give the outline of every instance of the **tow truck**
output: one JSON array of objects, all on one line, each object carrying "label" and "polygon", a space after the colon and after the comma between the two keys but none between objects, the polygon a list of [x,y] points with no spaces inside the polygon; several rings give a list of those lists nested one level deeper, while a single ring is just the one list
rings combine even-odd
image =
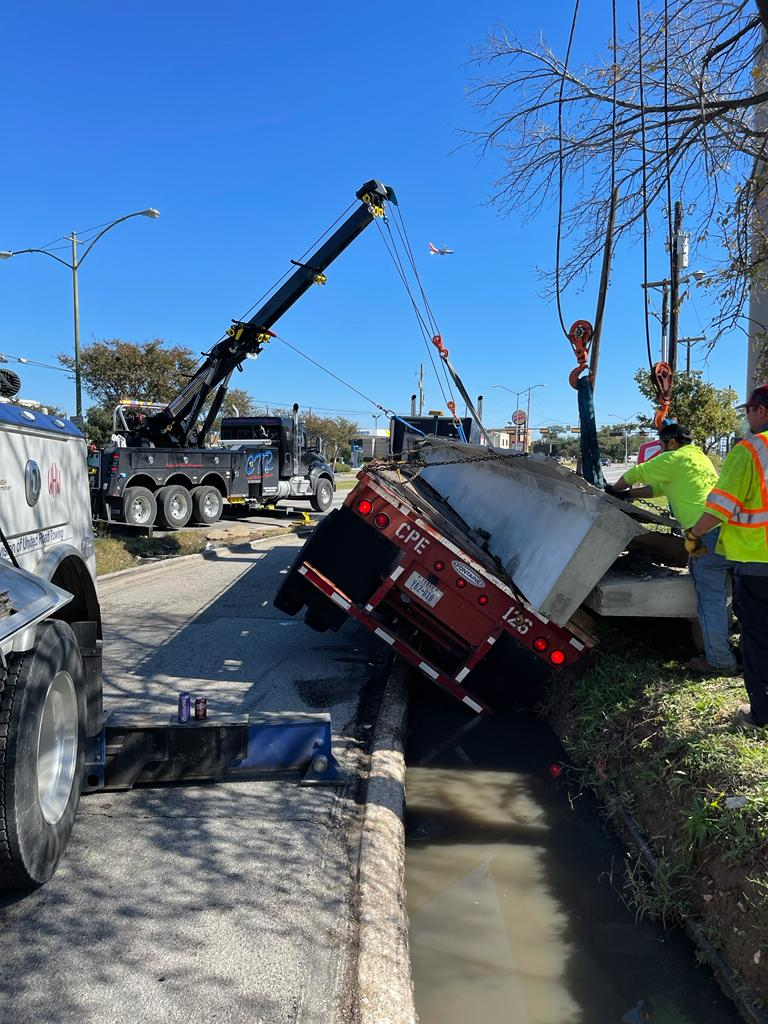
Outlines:
[{"label": "tow truck", "polygon": [[[14,372],[0,367],[0,811],[0,890],[23,890],[41,885],[52,876],[68,844],[82,793],[183,780],[214,779],[265,771],[300,772],[303,782],[336,784],[342,780],[332,753],[329,716],[320,714],[210,715],[202,721],[179,721],[174,711],[139,716],[104,707],[102,675],[103,639],[97,584],[86,441],[79,429],[66,419],[23,407],[15,402],[22,383]],[[108,469],[99,490],[124,499],[135,479],[132,458],[136,453],[184,462],[216,456],[214,450],[200,447],[224,399],[229,376],[249,354],[259,353],[272,336],[269,328],[383,209],[390,190],[375,181],[358,190],[359,205],[320,248],[294,272],[249,322],[235,324],[224,340],[215,345],[194,377],[174,401],[146,418],[139,435],[149,447],[107,451]],[[202,428],[195,427],[205,400],[216,392]]]},{"label": "tow truck", "polygon": [[334,474],[317,447],[309,447],[305,425],[300,421],[298,404],[289,416],[223,417],[219,443],[208,447],[183,450],[151,447],[140,432],[148,416],[162,415],[165,405],[141,401],[122,401],[113,410],[112,443],[102,451],[89,455],[92,508],[95,521],[150,528],[157,524],[169,529],[181,529],[189,523],[209,527],[219,520],[226,505],[258,509],[288,498],[308,501],[315,511],[325,512],[332,503],[335,486]]},{"label": "tow truck", "polygon": [[[356,191],[357,207],[312,255],[293,263],[296,269],[247,321],[234,320],[223,338],[210,349],[189,381],[168,404],[136,416],[122,446],[111,444],[100,453],[93,477],[93,516],[107,521],[149,527],[158,519],[171,530],[185,525],[192,519],[207,525],[219,518],[224,501],[244,502],[262,500],[264,462],[258,445],[243,445],[235,449],[211,448],[208,443],[211,429],[222,408],[232,374],[248,358],[256,358],[274,336],[271,328],[313,284],[325,285],[327,268],[373,220],[383,215],[386,202],[396,202],[392,189],[373,179]],[[265,498],[307,497],[318,510],[325,511],[333,499],[333,474],[318,467],[318,458],[312,459],[307,473],[300,472],[299,426],[295,411],[292,425],[284,426],[277,481],[267,480]]]}]

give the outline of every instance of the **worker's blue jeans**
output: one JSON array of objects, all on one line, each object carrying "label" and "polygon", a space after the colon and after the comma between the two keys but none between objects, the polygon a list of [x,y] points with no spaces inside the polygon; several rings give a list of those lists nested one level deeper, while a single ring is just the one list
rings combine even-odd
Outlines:
[{"label": "worker's blue jeans", "polygon": [[703,536],[702,542],[706,552],[703,556],[690,559],[690,569],[697,595],[698,613],[707,661],[714,667],[732,670],[738,664],[729,642],[729,626],[727,602],[730,573],[730,562],[714,551],[720,532],[718,527]]}]

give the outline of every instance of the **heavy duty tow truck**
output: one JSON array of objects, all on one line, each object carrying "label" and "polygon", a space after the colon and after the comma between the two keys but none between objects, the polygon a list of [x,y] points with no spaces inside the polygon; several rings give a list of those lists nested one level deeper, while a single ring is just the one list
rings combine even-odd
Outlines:
[{"label": "heavy duty tow truck", "polygon": [[319,454],[302,472],[298,418],[284,430],[277,465],[272,457],[270,474],[265,486],[260,446],[244,444],[234,448],[209,448],[208,441],[212,425],[221,411],[232,373],[249,357],[257,357],[273,336],[271,328],[313,284],[325,284],[325,270],[374,219],[383,215],[386,201],[395,201],[392,190],[376,181],[369,181],[355,193],[360,204],[313,254],[295,263],[296,270],[247,321],[234,321],[224,337],[211,348],[188,383],[170,403],[135,417],[124,446],[110,445],[102,451],[92,474],[94,516],[99,519],[151,527],[158,516],[165,527],[180,528],[192,519],[207,525],[219,518],[224,501],[265,503],[262,499],[289,497],[309,499],[318,510],[328,509],[333,497],[333,475],[319,467]]},{"label": "heavy duty tow truck", "polygon": [[[136,715],[104,708],[102,688],[102,626],[97,588],[86,440],[69,421],[13,403],[22,383],[13,372],[0,368],[0,816],[0,891],[36,887],[51,878],[67,846],[82,792],[180,780],[219,779],[237,774],[270,771],[300,772],[305,783],[338,783],[341,777],[332,754],[329,716],[320,714],[211,715],[203,721],[178,721],[174,712]],[[200,369],[177,399],[145,420],[140,436],[153,448],[116,449],[103,455],[109,462],[101,490],[123,502],[135,478],[132,457],[138,453],[189,462],[216,456],[213,450],[199,447],[222,403],[230,375],[249,353],[258,353],[271,337],[269,329],[283,312],[323,274],[323,270],[382,210],[390,190],[372,181],[358,192],[359,205],[317,252],[299,268],[248,323],[236,323],[227,337],[213,348]],[[200,408],[214,391],[213,403],[200,430],[196,428]]]}]

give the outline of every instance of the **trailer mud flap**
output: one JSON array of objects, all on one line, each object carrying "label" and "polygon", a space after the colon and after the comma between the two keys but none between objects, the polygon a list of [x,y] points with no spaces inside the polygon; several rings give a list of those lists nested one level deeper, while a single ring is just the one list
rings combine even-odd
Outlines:
[{"label": "trailer mud flap", "polygon": [[275,608],[292,616],[298,614],[303,607],[307,607],[306,622],[313,628],[338,630],[348,618],[345,610],[335,604],[303,578],[298,569],[307,560],[324,575],[330,577],[354,602],[365,603],[389,571],[400,552],[397,546],[360,519],[351,509],[343,507],[332,512],[316,528],[299,553],[273,601]]}]

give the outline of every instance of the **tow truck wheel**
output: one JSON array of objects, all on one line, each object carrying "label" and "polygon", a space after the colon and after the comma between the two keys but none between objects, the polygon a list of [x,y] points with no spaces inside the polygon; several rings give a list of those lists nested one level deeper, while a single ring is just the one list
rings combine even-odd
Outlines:
[{"label": "tow truck wheel", "polygon": [[126,523],[135,526],[151,527],[154,523],[157,515],[157,503],[154,494],[146,488],[138,486],[126,489],[123,500],[123,515]]},{"label": "tow truck wheel", "polygon": [[0,890],[28,889],[41,885],[53,875],[69,840],[79,803],[84,757],[86,712],[84,668],[74,635],[68,624],[52,620],[38,627],[34,647],[26,652],[9,656],[5,670],[0,669],[0,830]]},{"label": "tow truck wheel", "polygon": [[192,505],[192,522],[206,526],[212,525],[220,519],[223,509],[223,497],[217,488],[210,485],[204,485],[195,488],[191,491]]},{"label": "tow truck wheel", "polygon": [[314,493],[310,499],[310,503],[313,509],[320,512],[325,512],[331,506],[333,498],[333,487],[331,481],[325,477],[321,477],[317,482]]},{"label": "tow truck wheel", "polygon": [[192,515],[192,500],[190,492],[180,485],[170,485],[159,489],[157,497],[159,516],[164,525],[171,529],[180,529],[187,525]]}]

